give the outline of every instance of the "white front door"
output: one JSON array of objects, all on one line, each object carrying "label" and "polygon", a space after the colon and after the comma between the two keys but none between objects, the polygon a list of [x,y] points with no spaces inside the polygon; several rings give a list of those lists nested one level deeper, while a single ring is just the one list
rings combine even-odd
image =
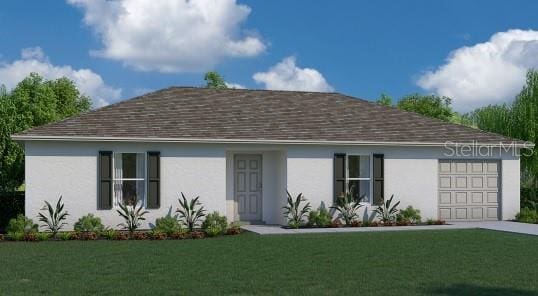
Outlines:
[{"label": "white front door", "polygon": [[235,199],[237,207],[238,217],[240,221],[262,221],[262,156],[253,154],[239,154],[235,156],[234,171],[234,183]]}]

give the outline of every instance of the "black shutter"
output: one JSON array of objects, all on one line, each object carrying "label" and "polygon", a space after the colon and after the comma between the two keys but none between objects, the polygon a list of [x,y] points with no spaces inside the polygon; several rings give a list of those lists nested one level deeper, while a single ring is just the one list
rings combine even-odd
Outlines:
[{"label": "black shutter", "polygon": [[345,185],[346,167],[346,154],[335,154],[334,157],[334,194],[333,201],[337,201],[335,199],[343,195],[346,191]]},{"label": "black shutter", "polygon": [[100,151],[98,161],[98,182],[99,180],[98,189],[98,209],[112,209],[112,153],[111,151]]},{"label": "black shutter", "polygon": [[156,209],[160,207],[160,152],[147,152],[147,182],[148,186],[147,195],[147,209]]},{"label": "black shutter", "polygon": [[373,191],[373,205],[379,205],[383,202],[384,196],[384,154],[373,154],[373,180],[374,184]]}]

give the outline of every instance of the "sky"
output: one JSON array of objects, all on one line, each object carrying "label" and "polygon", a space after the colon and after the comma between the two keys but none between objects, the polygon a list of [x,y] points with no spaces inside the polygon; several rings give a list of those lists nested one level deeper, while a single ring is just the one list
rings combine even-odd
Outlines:
[{"label": "sky", "polygon": [[496,0],[452,1],[343,1],[274,0],[270,1],[226,0],[88,0],[24,1],[4,0],[0,9],[0,82],[10,89],[31,72],[37,72],[49,80],[66,76],[74,81],[81,91],[92,98],[95,108],[170,86],[204,86],[203,73],[214,70],[222,74],[229,86],[239,88],[320,91],[333,91],[375,101],[383,92],[396,100],[410,93],[434,94],[451,97],[456,110],[462,112],[490,104],[510,103],[524,84],[526,70],[538,67],[538,1],[500,1]]}]

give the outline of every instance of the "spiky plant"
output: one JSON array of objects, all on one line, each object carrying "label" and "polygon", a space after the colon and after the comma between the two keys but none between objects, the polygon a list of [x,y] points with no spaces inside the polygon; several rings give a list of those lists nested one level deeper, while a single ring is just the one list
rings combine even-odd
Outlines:
[{"label": "spiky plant", "polygon": [[298,228],[303,221],[303,220],[311,210],[311,206],[308,201],[303,207],[302,203],[306,201],[306,199],[302,193],[298,194],[294,199],[287,190],[287,205],[283,207],[284,211],[283,213],[285,217],[286,217],[288,221],[288,225],[293,228]]},{"label": "spiky plant", "polygon": [[374,210],[376,213],[378,218],[384,222],[391,222],[395,221],[398,211],[397,207],[400,203],[400,201],[399,201],[394,204],[392,204],[392,203],[394,196],[393,194],[388,200],[384,200],[381,205],[380,205]]},{"label": "spiky plant", "polygon": [[62,221],[66,221],[68,215],[69,215],[67,211],[64,211],[64,205],[62,202],[62,196],[60,196],[54,208],[48,201],[45,201],[45,206],[40,210],[48,212],[44,214],[40,212],[38,215],[39,221],[44,223],[40,226],[52,232],[55,238],[59,230],[63,228],[67,223]]},{"label": "spiky plant", "polygon": [[144,215],[150,212],[144,210],[142,205],[140,202],[139,204],[131,205],[123,204],[119,204],[120,209],[116,210],[119,215],[126,221],[117,225],[120,226],[124,229],[128,230],[131,235],[135,232],[134,231],[140,227],[142,221],[146,220]]},{"label": "spiky plant", "polygon": [[205,213],[206,211],[199,200],[199,196],[195,197],[189,201],[181,191],[181,198],[178,199],[180,206],[176,211],[179,215],[180,221],[192,232],[196,226],[200,224],[202,218],[207,215]]},{"label": "spiky plant", "polygon": [[337,212],[338,212],[338,217],[343,220],[346,226],[351,226],[353,221],[358,220],[359,216],[358,210],[364,205],[360,205],[360,201],[366,196],[364,195],[358,198],[354,198],[352,192],[347,192],[342,196],[337,198],[335,205],[329,207]]}]

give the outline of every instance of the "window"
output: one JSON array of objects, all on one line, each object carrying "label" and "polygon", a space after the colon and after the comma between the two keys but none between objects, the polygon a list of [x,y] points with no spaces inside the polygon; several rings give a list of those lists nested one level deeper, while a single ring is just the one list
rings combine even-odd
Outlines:
[{"label": "window", "polygon": [[354,155],[336,154],[335,157],[335,197],[341,196],[346,192],[350,192],[354,198],[363,197],[362,202],[371,202],[371,171],[370,156],[366,155]]},{"label": "window", "polygon": [[145,153],[114,153],[113,166],[114,167],[113,176],[114,206],[118,206],[120,204],[134,205],[140,202],[145,206],[145,201],[146,193],[145,186],[146,172],[145,168],[146,164]]}]

